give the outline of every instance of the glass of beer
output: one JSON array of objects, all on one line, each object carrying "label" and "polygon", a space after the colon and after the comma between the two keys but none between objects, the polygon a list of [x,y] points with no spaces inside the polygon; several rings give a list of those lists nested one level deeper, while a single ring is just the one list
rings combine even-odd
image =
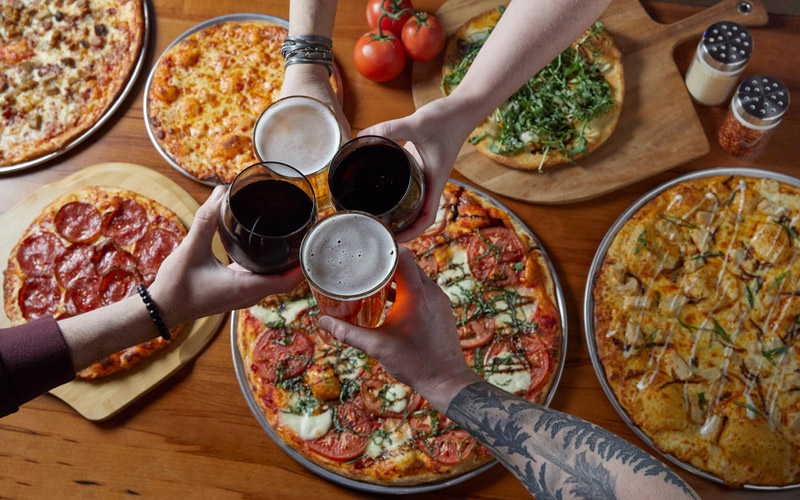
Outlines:
[{"label": "glass of beer", "polygon": [[300,251],[301,269],[311,288],[321,312],[361,326],[372,328],[380,323],[386,303],[388,291],[398,263],[398,247],[393,235],[384,223],[370,214],[358,211],[343,211],[333,213],[314,224],[303,239]]},{"label": "glass of beer", "polygon": [[291,165],[307,177],[315,192],[317,205],[321,213],[330,206],[327,182],[327,170],[331,160],[342,143],[343,133],[334,113],[326,104],[314,98],[306,96],[291,96],[279,100],[270,105],[258,118],[254,127],[253,138],[254,152],[259,161],[275,161]]},{"label": "glass of beer", "polygon": [[255,273],[268,274],[281,273],[299,265],[299,249],[304,236],[317,218],[314,190],[310,183],[299,171],[288,165],[275,162],[263,162],[252,165],[239,173],[232,183],[222,204],[218,228],[222,244],[231,259],[243,267]]},{"label": "glass of beer", "polygon": [[421,168],[408,151],[390,139],[378,136],[362,136],[353,139],[343,145],[332,159],[328,174],[331,203],[336,210],[360,210],[374,215],[386,223],[395,234],[400,233],[413,223],[421,212],[424,193],[424,186]]}]

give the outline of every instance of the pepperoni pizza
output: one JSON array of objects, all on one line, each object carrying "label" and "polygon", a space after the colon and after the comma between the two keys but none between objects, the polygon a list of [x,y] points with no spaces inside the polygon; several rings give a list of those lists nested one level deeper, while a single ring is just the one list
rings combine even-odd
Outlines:
[{"label": "pepperoni pizza", "polygon": [[[410,388],[391,377],[378,362],[356,348],[340,343],[317,326],[319,310],[305,282],[291,294],[269,297],[250,309],[239,311],[236,340],[249,388],[255,401],[281,440],[314,462],[344,477],[385,485],[411,485],[447,479],[483,465],[493,459],[488,451]],[[532,401],[545,404],[556,378],[563,347],[554,280],[544,255],[524,228],[489,200],[470,190],[449,183],[443,195],[436,223],[423,235],[408,244],[421,268],[449,295],[466,362],[490,383]]]},{"label": "pepperoni pizza", "polygon": [[[48,314],[60,319],[77,315],[120,300],[135,293],[138,283],[151,284],[164,259],[177,247],[187,232],[174,212],[147,197],[120,188],[92,186],[61,197],[46,207],[27,229],[11,252],[4,275],[4,307],[12,325],[18,325]],[[93,379],[127,369],[170,343],[159,337],[115,354],[78,373],[79,378]]]}]

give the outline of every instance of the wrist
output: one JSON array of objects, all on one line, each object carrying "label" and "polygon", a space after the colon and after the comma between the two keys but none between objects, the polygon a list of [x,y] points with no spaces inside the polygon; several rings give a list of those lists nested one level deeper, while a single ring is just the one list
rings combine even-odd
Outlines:
[{"label": "wrist", "polygon": [[454,372],[434,377],[426,377],[426,381],[419,384],[414,388],[417,392],[430,402],[433,407],[443,413],[447,411],[451,401],[458,393],[466,387],[476,382],[484,380],[465,365],[465,367]]}]

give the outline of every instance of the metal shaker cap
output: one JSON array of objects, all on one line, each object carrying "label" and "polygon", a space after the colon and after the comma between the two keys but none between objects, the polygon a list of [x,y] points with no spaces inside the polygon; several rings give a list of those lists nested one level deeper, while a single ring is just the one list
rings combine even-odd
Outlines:
[{"label": "metal shaker cap", "polygon": [[732,21],[721,21],[711,25],[704,33],[698,49],[702,56],[703,60],[713,68],[725,72],[732,72],[742,69],[747,63],[752,53],[753,41],[748,29]]},{"label": "metal shaker cap", "polygon": [[732,104],[740,117],[752,125],[761,126],[767,126],[779,123],[789,105],[789,93],[785,85],[776,78],[764,75],[754,75],[744,79],[738,88],[732,100]]}]

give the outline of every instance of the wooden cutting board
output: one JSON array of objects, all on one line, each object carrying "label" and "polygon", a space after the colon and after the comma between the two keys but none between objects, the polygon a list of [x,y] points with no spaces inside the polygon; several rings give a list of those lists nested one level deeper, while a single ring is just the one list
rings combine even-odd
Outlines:
[{"label": "wooden cutting board", "polygon": [[[110,418],[158,385],[199,353],[217,331],[224,315],[220,314],[200,319],[185,326],[182,332],[170,346],[147,361],[127,372],[94,381],[74,380],[49,392],[73,407],[76,411],[89,420],[100,421]],[[5,270],[9,255],[19,237],[45,206],[61,196],[86,186],[95,185],[116,186],[134,191],[153,199],[174,211],[186,227],[190,227],[199,204],[194,198],[177,184],[163,175],[151,169],[130,163],[104,163],[85,168],[59,181],[42,187],[0,217],[0,234],[6,235],[0,243],[0,269]],[[214,254],[225,264],[229,261],[217,235],[213,243]],[[5,314],[0,314],[0,328],[11,326]]]},{"label": "wooden cutting board", "polygon": [[[752,9],[747,15],[737,11],[738,0],[726,0],[678,22],[667,25],[654,22],[637,0],[614,0],[599,19],[613,36],[623,55],[625,94],[621,116],[615,131],[606,143],[574,165],[561,166],[543,173],[518,170],[502,166],[482,155],[469,143],[463,145],[455,165],[456,169],[479,186],[514,199],[536,203],[553,204],[581,201],[607,193],[705,155],[709,150],[709,144],[672,55],[675,46],[688,40],[699,41],[701,34],[709,25],[721,20],[731,20],[746,26],[759,26],[768,23],[767,13],[759,0],[747,0]],[[442,96],[440,89],[442,56],[432,61],[414,64],[412,72],[412,92],[416,108]],[[436,13],[449,35],[474,16],[508,2],[495,0],[448,0]]]}]

